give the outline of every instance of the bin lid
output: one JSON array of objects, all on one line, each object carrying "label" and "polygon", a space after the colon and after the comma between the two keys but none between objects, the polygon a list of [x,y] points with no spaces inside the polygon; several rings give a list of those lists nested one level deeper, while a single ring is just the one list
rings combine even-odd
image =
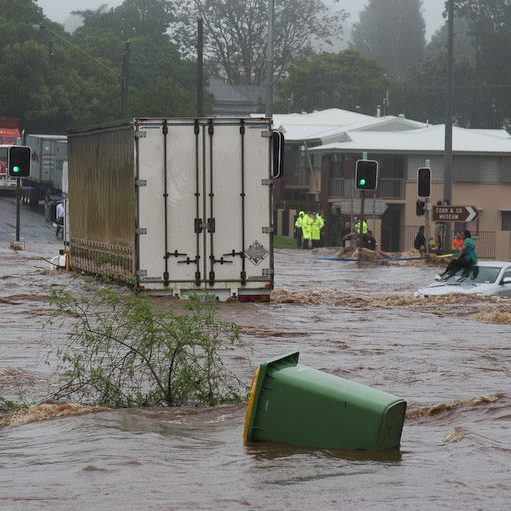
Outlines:
[{"label": "bin lid", "polygon": [[293,352],[288,354],[271,359],[268,361],[261,364],[256,370],[251,384],[246,412],[244,425],[243,440],[244,444],[248,443],[251,440],[255,413],[261,393],[264,382],[268,373],[271,368],[289,366],[295,366],[298,364],[299,352]]}]

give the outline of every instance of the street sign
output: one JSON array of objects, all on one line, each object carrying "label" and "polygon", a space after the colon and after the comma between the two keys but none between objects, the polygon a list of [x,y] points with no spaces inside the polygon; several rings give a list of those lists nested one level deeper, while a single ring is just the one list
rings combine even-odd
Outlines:
[{"label": "street sign", "polygon": [[432,220],[436,222],[470,222],[476,219],[479,215],[478,210],[472,206],[458,206],[434,205],[432,211]]}]

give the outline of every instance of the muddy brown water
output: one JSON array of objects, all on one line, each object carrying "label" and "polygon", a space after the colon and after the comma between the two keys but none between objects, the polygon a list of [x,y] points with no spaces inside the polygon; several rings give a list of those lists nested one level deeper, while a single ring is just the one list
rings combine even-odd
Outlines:
[{"label": "muddy brown water", "polygon": [[[408,410],[400,451],[380,454],[349,453],[270,445],[241,445],[244,405],[204,408],[107,410],[87,409],[76,404],[46,403],[33,408],[23,416],[4,418],[0,426],[0,510],[280,510],[397,510],[509,510],[511,499],[511,327],[509,323],[509,301],[473,297],[414,299],[413,290],[431,281],[438,269],[425,266],[382,266],[320,260],[315,256],[329,254],[279,249],[276,253],[276,287],[271,304],[220,304],[218,316],[238,323],[251,350],[232,351],[228,363],[249,386],[254,368],[262,361],[293,351],[300,351],[300,363],[396,394],[408,400]],[[56,254],[56,243],[40,241],[17,253],[0,245],[0,394],[36,402],[46,398],[52,381],[52,358],[48,359],[48,343],[64,343],[63,332],[42,333],[42,325],[52,313],[49,301],[51,286],[79,287],[82,281],[64,273],[51,272],[43,259]]]}]

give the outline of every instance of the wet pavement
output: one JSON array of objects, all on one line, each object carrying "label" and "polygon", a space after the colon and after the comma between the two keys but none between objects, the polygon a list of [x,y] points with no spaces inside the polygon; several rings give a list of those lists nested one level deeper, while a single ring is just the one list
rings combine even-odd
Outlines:
[{"label": "wet pavement", "polygon": [[[268,445],[241,445],[244,405],[173,409],[89,410],[77,405],[45,405],[32,409],[31,416],[10,421],[0,429],[0,509],[13,510],[49,509],[56,510],[271,510],[285,507],[295,510],[461,510],[508,510],[511,496],[511,324],[499,311],[509,311],[509,301],[474,297],[415,298],[412,291],[431,282],[438,269],[419,265],[384,266],[320,260],[318,256],[333,253],[327,250],[317,252],[276,250],[276,289],[269,304],[221,303],[218,316],[238,323],[249,349],[233,350],[227,363],[248,386],[254,369],[261,361],[293,351],[300,351],[300,363],[389,392],[408,400],[408,409],[400,452],[377,454],[347,453]],[[64,332],[43,330],[43,323],[53,314],[49,298],[52,287],[80,287],[83,278],[51,270],[48,261],[61,247],[42,215],[23,209],[25,249],[17,252],[9,248],[11,222],[2,216],[13,209],[9,198],[0,197],[0,316],[0,396],[38,401],[47,397],[52,385],[54,364],[48,349],[65,341]]]}]

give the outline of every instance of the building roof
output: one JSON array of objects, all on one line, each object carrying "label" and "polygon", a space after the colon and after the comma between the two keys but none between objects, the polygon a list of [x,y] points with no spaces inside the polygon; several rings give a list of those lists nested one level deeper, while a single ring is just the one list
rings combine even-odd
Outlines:
[{"label": "building roof", "polygon": [[[436,125],[418,129],[414,129],[407,131],[370,131],[352,130],[344,132],[342,141],[325,144],[310,150],[321,152],[337,152],[410,153],[428,154],[433,153],[445,153],[445,125]],[[500,133],[491,133],[495,130],[472,130],[453,126],[453,152],[469,154],[473,153],[482,154],[486,153],[501,154],[511,154],[511,137],[505,137]]]},{"label": "building roof", "polygon": [[401,116],[397,117],[393,116],[375,117],[339,109],[329,109],[308,114],[275,114],[273,118],[275,127],[282,130],[287,142],[308,142],[316,144],[325,144],[345,139],[345,132],[350,131],[378,130],[385,131],[403,131],[413,129],[419,129],[427,126],[427,124],[407,119]]},{"label": "building roof", "polygon": [[275,127],[278,128],[282,125],[307,125],[338,126],[347,125],[375,118],[374,117],[356,112],[335,108],[325,110],[299,113],[281,114],[274,114],[273,117]]}]

